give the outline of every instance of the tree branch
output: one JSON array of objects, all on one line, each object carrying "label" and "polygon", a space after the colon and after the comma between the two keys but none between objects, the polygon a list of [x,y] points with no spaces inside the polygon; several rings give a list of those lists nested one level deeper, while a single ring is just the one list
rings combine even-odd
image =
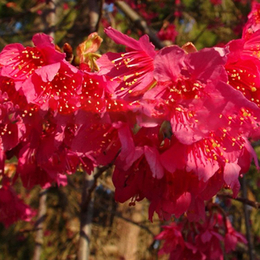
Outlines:
[{"label": "tree branch", "polygon": [[150,37],[151,42],[159,49],[160,49],[166,46],[159,40],[159,39],[154,31],[149,27],[144,19],[136,12],[126,3],[123,1],[115,1],[115,5],[133,22],[135,26],[136,26],[146,34]]},{"label": "tree branch", "polygon": [[246,198],[240,197],[235,198],[230,195],[231,194],[220,193],[216,195],[221,198],[226,198],[235,200],[247,205],[248,205],[257,209],[260,209],[260,203],[255,201],[252,201]]}]

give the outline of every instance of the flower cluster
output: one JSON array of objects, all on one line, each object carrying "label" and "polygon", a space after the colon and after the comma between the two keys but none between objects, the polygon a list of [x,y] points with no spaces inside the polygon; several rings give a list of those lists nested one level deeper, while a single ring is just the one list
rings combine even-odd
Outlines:
[{"label": "flower cluster", "polygon": [[204,223],[194,222],[191,223],[184,218],[181,222],[171,224],[171,225],[163,227],[164,230],[155,238],[159,240],[165,240],[162,248],[160,249],[159,254],[170,254],[170,260],[180,260],[185,259],[204,260],[208,259],[215,260],[219,259],[223,260],[224,256],[222,247],[222,243],[224,243],[224,250],[226,254],[235,249],[237,244],[240,243],[246,244],[247,242],[243,236],[233,228],[228,218],[220,213],[214,204],[210,206],[213,208],[210,215],[208,215]]},{"label": "flower cluster", "polygon": [[[260,107],[260,77],[258,12],[259,6],[255,5],[241,39],[232,41],[222,48],[208,48],[198,51],[190,42],[182,47],[174,45],[156,51],[146,34],[137,41],[111,28],[105,29],[105,33],[116,43],[126,45],[126,52],[120,53],[108,52],[100,57],[94,53],[102,42],[97,34],[90,35],[87,41],[77,48],[80,66],[74,66],[66,60],[66,55],[56,48],[49,36],[37,33],[33,38],[34,47],[25,47],[18,43],[7,45],[0,54],[0,168],[2,179],[3,202],[13,196],[6,183],[4,169],[6,159],[17,157],[16,178],[20,177],[24,186],[29,189],[36,185],[48,188],[54,181],[60,185],[66,185],[66,174],[72,174],[79,166],[90,173],[95,166],[114,163],[113,182],[115,186],[115,197],[117,201],[124,202],[131,199],[131,204],[146,198],[150,201],[149,216],[151,220],[155,211],[161,218],[168,219],[174,214],[177,218],[185,212],[189,221],[196,221],[206,218],[204,202],[210,200],[223,187],[231,189],[236,197],[240,188],[239,177],[248,171],[252,159],[258,167],[256,155],[248,140],[259,137]],[[205,251],[194,249],[188,242],[184,242],[179,227],[175,225],[170,228],[175,246],[182,248],[184,253],[189,250],[199,259],[204,259]],[[212,230],[211,235],[198,235],[195,240],[205,248],[205,242],[221,240]],[[233,231],[226,228],[226,236],[230,237]],[[208,226],[214,228],[212,220],[206,220]],[[21,217],[28,220],[25,208]],[[2,203],[0,208],[1,212],[6,205]],[[203,230],[206,226],[197,226]]]}]

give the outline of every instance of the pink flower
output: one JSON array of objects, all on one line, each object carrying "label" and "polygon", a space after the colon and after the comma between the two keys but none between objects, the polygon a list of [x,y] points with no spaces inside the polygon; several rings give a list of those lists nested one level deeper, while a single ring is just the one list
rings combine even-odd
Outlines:
[{"label": "pink flower", "polygon": [[106,123],[98,123],[91,122],[82,124],[75,134],[72,144],[71,149],[77,153],[82,156],[86,156],[91,159],[94,164],[99,165],[106,165],[112,162],[116,156],[120,148],[120,144],[118,136],[118,132],[117,127],[112,124]]},{"label": "pink flower", "polygon": [[260,5],[257,1],[253,1],[252,3],[252,7],[251,11],[248,16],[248,20],[244,27],[243,32],[243,38],[247,38],[251,36],[254,33],[260,29]]},{"label": "pink flower", "polygon": [[169,22],[165,22],[160,30],[157,35],[158,35],[159,39],[163,41],[170,40],[168,41],[175,42],[175,39],[178,33],[177,32],[174,25],[172,24],[167,23]]},{"label": "pink flower", "polygon": [[210,0],[211,3],[216,6],[217,5],[221,5],[222,4],[222,0]]},{"label": "pink flower", "polygon": [[[2,67],[1,75],[11,78],[17,81],[24,80],[31,76],[34,71],[41,68],[45,65],[49,65],[54,64],[61,61],[65,58],[65,54],[63,54],[55,50],[55,46],[52,42],[52,38],[44,34],[35,34],[32,40],[36,47],[25,47],[17,43],[8,45],[4,48],[0,54],[0,63]],[[51,69],[48,71],[49,77],[57,72],[54,71],[53,73]]]},{"label": "pink flower", "polygon": [[85,164],[84,159],[80,160],[76,154],[70,151],[69,147],[71,146],[72,136],[75,133],[69,133],[75,131],[70,124],[66,125],[60,125],[55,122],[56,118],[52,118],[49,114],[48,120],[42,122],[41,128],[39,127],[30,129],[30,135],[21,143],[19,151],[17,154],[18,159],[17,176],[20,176],[24,186],[30,189],[36,185],[40,185],[45,188],[50,186],[53,182],[63,186],[67,184],[67,178],[65,174],[69,174],[74,173],[78,165],[82,163],[84,168],[89,167]]},{"label": "pink flower", "polygon": [[[154,118],[158,117],[158,106],[154,105],[154,102],[160,105],[162,112],[163,118],[171,122],[172,131],[178,140],[184,144],[191,144],[206,137],[211,133],[227,126],[228,116],[242,107],[257,111],[259,113],[258,109],[244,98],[239,92],[233,90],[232,87],[226,84],[227,79],[227,75],[224,70],[226,51],[225,49],[205,49],[195,53],[186,54],[182,49],[176,46],[163,48],[156,56],[154,61],[155,67],[154,75],[157,83],[152,89],[146,92],[141,102],[140,110],[148,116]],[[177,60],[173,64],[172,60]],[[234,127],[232,130],[236,131]]]},{"label": "pink flower", "polygon": [[27,115],[23,112],[31,113],[31,109],[27,104],[26,100],[22,92],[15,90],[15,84],[13,80],[9,78],[0,76],[0,121],[1,145],[4,152],[9,151],[19,144],[19,143],[26,135],[26,126],[24,120]]},{"label": "pink flower", "polygon": [[100,73],[105,74],[112,80],[119,82],[119,85],[115,91],[116,96],[127,98],[127,97],[136,96],[143,94],[152,83],[153,79],[153,59],[156,54],[154,47],[149,41],[149,39],[147,35],[142,36],[138,41],[125,35],[118,31],[110,27],[105,30],[106,34],[118,44],[122,44],[127,46],[127,52],[118,54],[109,52],[103,55],[97,62],[100,67]]},{"label": "pink flower", "polygon": [[[260,56],[259,51],[257,46],[259,41],[260,31],[256,31],[250,38],[246,39],[245,38],[229,42],[227,46],[229,47],[230,51],[227,62],[225,66],[227,72],[229,77],[229,84],[235,89],[239,91],[253,104],[248,108],[241,106],[240,110],[240,114],[243,119],[242,121],[237,120],[237,123],[242,126],[244,134],[248,133],[248,135],[254,138],[258,138],[260,134],[258,125],[260,118],[259,112],[258,110],[260,107],[260,90],[259,86],[260,78],[259,72],[260,64],[259,58]],[[259,107],[257,109],[254,107]]]},{"label": "pink flower", "polygon": [[21,199],[19,199],[15,192],[10,186],[10,182],[9,178],[5,177],[4,177],[2,181],[2,188],[0,188],[0,222],[4,223],[5,227],[7,227],[19,220],[30,221],[33,216],[34,216],[34,213],[29,206],[24,203]]},{"label": "pink flower", "polygon": [[227,230],[224,239],[225,250],[227,254],[228,253],[235,250],[237,245],[239,242],[245,244],[247,244],[247,241],[243,235],[235,230],[232,226],[232,225],[228,218],[226,218],[226,224]]},{"label": "pink flower", "polygon": [[63,114],[69,114],[77,110],[80,106],[80,98],[82,78],[82,73],[77,69],[66,62],[61,62],[41,67],[43,68],[38,68],[32,76],[22,84],[22,89],[26,97],[28,102],[36,105],[40,107],[41,109],[46,110],[50,109],[56,112]]},{"label": "pink flower", "polygon": [[183,234],[182,235],[181,225],[176,226],[178,225],[172,223],[170,226],[163,226],[163,230],[160,234],[155,237],[155,239],[161,240],[165,240],[163,247],[159,250],[159,255],[166,254],[170,254],[169,260],[173,260],[191,259],[198,260],[205,260],[206,256],[198,250],[195,246],[190,243],[184,241]]},{"label": "pink flower", "polygon": [[162,249],[159,252],[159,254],[168,254],[177,249],[181,251],[185,246],[185,244],[181,231],[181,227],[176,225],[177,224],[173,223],[169,226],[163,226],[163,230],[164,229],[160,234],[155,237],[155,239],[160,240],[165,240],[165,242]]},{"label": "pink flower", "polygon": [[242,92],[247,99],[255,103],[260,107],[260,89],[259,87],[260,77],[259,73],[260,63],[259,59],[260,55],[258,48],[258,44],[260,36],[260,31],[256,31],[249,39],[245,39],[233,40],[226,45],[229,47],[230,52],[227,57],[228,59],[225,67],[229,77],[229,84],[239,91]]},{"label": "pink flower", "polygon": [[212,260],[223,259],[224,253],[222,249],[222,245],[223,241],[227,253],[234,250],[238,242],[247,243],[244,238],[239,232],[235,231],[226,216],[218,213],[218,205],[214,204],[208,204],[208,213],[204,223],[196,222],[191,223],[187,221],[186,216],[168,226],[163,226],[163,231],[155,237],[155,239],[164,240],[163,245],[158,254],[170,254],[170,259],[192,259],[205,260],[207,259]]}]

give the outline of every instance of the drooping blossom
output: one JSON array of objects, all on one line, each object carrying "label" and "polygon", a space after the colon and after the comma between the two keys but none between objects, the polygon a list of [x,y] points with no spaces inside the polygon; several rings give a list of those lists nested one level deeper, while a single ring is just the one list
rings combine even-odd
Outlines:
[{"label": "drooping blossom", "polygon": [[30,189],[36,185],[39,185],[46,188],[50,186],[53,182],[63,186],[67,184],[67,178],[66,174],[70,174],[74,173],[79,165],[82,165],[82,169],[92,169],[92,165],[89,158],[84,158],[80,159],[76,153],[70,150],[72,139],[75,134],[75,126],[70,124],[66,125],[61,125],[54,121],[56,118],[49,115],[42,126],[42,129],[33,128],[30,133],[30,134],[21,144],[17,153],[18,161],[17,172],[16,177],[20,177],[25,187]]},{"label": "drooping blossom", "polygon": [[83,156],[88,156],[92,160],[95,165],[106,165],[112,162],[115,157],[120,149],[120,145],[118,137],[117,129],[110,124],[93,123],[89,125],[84,123],[78,130],[75,134],[75,137],[72,143],[72,150]]},{"label": "drooping blossom", "polygon": [[232,225],[229,219],[227,218],[225,219],[226,231],[224,239],[225,252],[228,253],[235,250],[238,243],[247,244],[247,241],[243,235],[235,230]]},{"label": "drooping blossom", "polygon": [[[246,244],[246,241],[243,235],[237,232],[233,235],[231,230],[234,230],[230,222],[225,215],[220,214],[217,209],[218,207],[213,205],[214,209],[208,208],[209,211],[205,223],[197,222],[188,223],[187,219],[184,217],[179,221],[168,226],[163,226],[163,231],[155,237],[155,239],[164,240],[163,245],[158,254],[170,254],[170,259],[185,259],[208,260],[224,259],[225,254],[234,251],[239,242]],[[222,246],[223,241],[227,239],[231,239],[230,244],[228,242],[227,245],[226,252],[223,251]],[[227,222],[228,224],[228,230],[227,227]]]},{"label": "drooping blossom", "polygon": [[0,222],[1,222],[7,227],[16,222],[19,220],[30,221],[33,216],[35,215],[32,209],[21,200],[17,195],[12,187],[11,188],[10,179],[7,177],[3,177],[2,182],[2,186],[0,189]]}]

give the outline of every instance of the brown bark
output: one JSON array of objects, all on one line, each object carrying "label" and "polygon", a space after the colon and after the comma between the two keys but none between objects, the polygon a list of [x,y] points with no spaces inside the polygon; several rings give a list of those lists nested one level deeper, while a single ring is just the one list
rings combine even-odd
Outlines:
[{"label": "brown bark", "polygon": [[86,37],[91,33],[98,30],[98,25],[101,13],[100,13],[102,1],[100,0],[81,0],[77,2],[77,7],[80,11],[77,16],[72,27],[69,29],[66,35],[62,41],[63,43],[68,42],[71,46],[76,47],[81,43],[83,42],[85,37]]},{"label": "brown bark", "polygon": [[[123,219],[118,219],[117,222],[117,232],[119,236],[118,250],[120,258],[120,259],[129,260],[138,260],[138,254],[137,256],[138,248],[138,242],[140,231],[140,227],[136,225],[134,225],[130,222],[127,222]],[[118,210],[122,212],[122,216],[129,219],[133,220],[135,222],[141,222],[142,220],[142,205],[141,203],[137,203],[135,207],[131,207],[126,203],[124,204],[120,204]]]},{"label": "brown bark", "polygon": [[97,181],[104,171],[105,171],[112,165],[108,165],[103,167],[98,167],[94,169],[94,173],[90,175],[88,175],[85,171],[84,174],[83,184],[82,197],[80,217],[80,235],[78,253],[78,260],[87,260],[89,259],[91,236],[91,229],[93,213],[94,203],[94,191],[97,185]]}]

